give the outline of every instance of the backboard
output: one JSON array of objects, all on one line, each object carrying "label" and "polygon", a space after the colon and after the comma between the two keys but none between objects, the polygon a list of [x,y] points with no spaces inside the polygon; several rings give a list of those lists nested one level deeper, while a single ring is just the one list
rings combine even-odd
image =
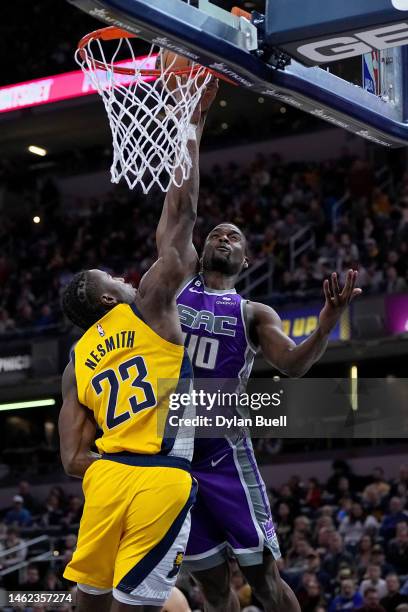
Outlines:
[{"label": "backboard", "polygon": [[[258,13],[233,15],[215,6],[208,0],[196,0],[198,6],[179,0],[70,0],[68,1],[108,25],[114,25],[136,34],[145,40],[185,56],[222,74],[238,85],[293,106],[374,142],[389,147],[400,147],[408,144],[408,108],[406,90],[408,82],[408,47],[399,45],[408,42],[408,0],[370,0],[368,10],[366,0],[357,0],[353,3],[325,0],[325,14],[322,18],[321,0],[310,0],[313,10],[304,11],[303,0],[271,0],[267,5],[267,17]],[[325,68],[335,60],[367,55],[373,51],[380,51],[384,67],[379,95],[339,77]],[[286,9],[284,19],[282,13],[284,5]]]}]

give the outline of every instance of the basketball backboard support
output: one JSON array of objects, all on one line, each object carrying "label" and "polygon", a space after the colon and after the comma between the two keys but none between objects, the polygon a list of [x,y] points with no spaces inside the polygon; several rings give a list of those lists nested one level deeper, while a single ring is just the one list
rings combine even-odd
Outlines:
[{"label": "basketball backboard support", "polygon": [[[179,0],[79,0],[67,0],[74,5],[108,25],[114,25],[133,33],[145,40],[185,56],[222,74],[235,83],[260,94],[293,106],[376,143],[389,147],[399,147],[408,145],[408,119],[407,86],[408,56],[407,47],[397,47],[389,41],[394,48],[392,69],[385,72],[392,83],[393,96],[377,96],[338,77],[318,66],[307,66],[287,56],[282,50],[285,46],[283,36],[278,48],[265,44],[265,21],[262,15],[255,13],[250,20],[243,17],[228,18],[208,0],[201,0],[198,8]],[[408,18],[408,1],[406,10],[395,9],[394,3],[398,0],[371,0],[375,2],[387,2],[400,17]],[[302,0],[289,0],[297,3],[301,14],[303,4]],[[370,28],[375,22],[374,17],[370,14]],[[383,24],[383,14],[379,23]]]}]

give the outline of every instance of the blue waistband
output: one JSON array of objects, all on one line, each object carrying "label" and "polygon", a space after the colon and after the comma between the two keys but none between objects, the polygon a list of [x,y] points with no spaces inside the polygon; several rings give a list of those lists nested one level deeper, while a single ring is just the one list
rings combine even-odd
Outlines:
[{"label": "blue waistband", "polygon": [[162,455],[145,455],[127,452],[119,452],[117,453],[104,453],[101,458],[104,459],[114,461],[128,465],[146,467],[169,467],[181,469],[190,472],[191,470],[191,462],[184,458],[174,456]]}]

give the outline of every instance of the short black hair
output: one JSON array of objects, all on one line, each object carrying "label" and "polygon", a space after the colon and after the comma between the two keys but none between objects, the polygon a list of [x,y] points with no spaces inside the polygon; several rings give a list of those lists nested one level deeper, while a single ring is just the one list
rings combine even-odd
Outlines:
[{"label": "short black hair", "polygon": [[62,296],[62,309],[66,317],[73,323],[82,329],[87,329],[102,317],[107,311],[100,301],[97,285],[90,275],[88,271],[82,271],[77,273],[66,287]]}]

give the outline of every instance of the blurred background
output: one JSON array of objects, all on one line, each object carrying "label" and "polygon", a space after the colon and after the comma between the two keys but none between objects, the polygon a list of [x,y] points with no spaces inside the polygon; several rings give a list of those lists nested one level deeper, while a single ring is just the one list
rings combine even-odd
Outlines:
[{"label": "blurred background", "polygon": [[[83,502],[80,483],[63,475],[59,459],[57,421],[61,404],[60,377],[79,332],[66,323],[60,309],[60,292],[78,270],[97,267],[122,275],[136,284],[155,258],[155,229],[164,199],[159,190],[148,195],[110,184],[111,138],[103,105],[79,72],[73,56],[79,38],[102,25],[61,0],[40,0],[32,4],[18,0],[3,7],[0,30],[5,46],[1,55],[0,88],[0,586],[6,589],[61,589],[61,573],[74,548]],[[313,332],[323,300],[322,283],[331,271],[337,271],[342,283],[349,267],[358,268],[363,294],[333,333],[327,353],[308,375],[315,378],[406,378],[408,347],[408,170],[406,149],[388,151],[282,104],[222,83],[208,120],[202,144],[199,213],[195,241],[199,250],[210,228],[226,219],[241,227],[249,240],[251,265],[238,286],[244,296],[272,305],[282,317],[285,330],[297,343]],[[269,491],[283,553],[281,570],[308,612],[354,609],[395,610],[408,601],[408,463],[406,438],[385,440],[377,433],[369,439],[256,440],[254,444]],[[242,608],[257,604],[237,567],[233,566],[234,586],[241,596]],[[334,66],[334,72],[358,83],[359,69],[354,61]],[[198,588],[187,581],[182,586],[193,609],[202,610],[202,598]],[[219,6],[263,10],[263,2],[220,2]],[[259,357],[252,376],[265,378],[276,374]]]}]

